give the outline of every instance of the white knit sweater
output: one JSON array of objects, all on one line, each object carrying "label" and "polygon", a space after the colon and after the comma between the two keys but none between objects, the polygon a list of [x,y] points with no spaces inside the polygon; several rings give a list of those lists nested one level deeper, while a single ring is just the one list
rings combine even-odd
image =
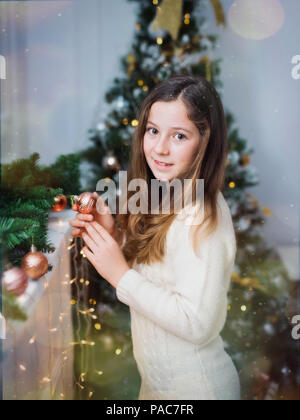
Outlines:
[{"label": "white knit sweater", "polygon": [[220,334],[225,324],[227,313],[227,295],[230,285],[231,276],[236,254],[236,240],[230,210],[221,192],[218,193],[219,221],[217,230],[199,246],[200,257],[195,255],[184,212],[180,213],[172,224],[167,234],[166,253],[163,263],[155,263],[151,265],[136,264],[122,276],[116,290],[118,299],[130,307],[133,348],[134,355],[142,381],[141,388],[138,399],[154,399],[235,400],[240,398],[240,386],[237,372],[229,356],[225,351]]}]

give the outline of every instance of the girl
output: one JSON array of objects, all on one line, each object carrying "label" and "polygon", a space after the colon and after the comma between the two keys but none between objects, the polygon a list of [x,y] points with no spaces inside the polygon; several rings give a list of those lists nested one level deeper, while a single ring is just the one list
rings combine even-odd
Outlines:
[{"label": "girl", "polygon": [[[79,215],[71,224],[75,229],[72,236],[82,236],[85,243],[84,253],[103,278],[115,287],[118,299],[130,307],[133,352],[142,381],[138,400],[240,400],[240,385],[238,375],[232,360],[226,352],[220,335],[225,323],[227,312],[227,295],[236,254],[236,241],[230,210],[221,192],[224,182],[227,157],[227,130],[222,103],[215,89],[205,78],[179,75],[162,82],[153,89],[141,106],[138,126],[133,140],[128,181],[138,178],[146,181],[149,187],[152,179],[168,182],[174,179],[192,179],[193,194],[195,194],[195,179],[204,180],[204,203],[192,201],[192,208],[198,215],[201,209],[205,217],[202,223],[188,225],[185,210],[176,214],[173,207],[177,199],[175,192],[171,197],[172,208],[169,214],[118,214],[115,222],[109,208],[95,192],[103,210],[91,216]],[[151,198],[151,187],[144,194]],[[135,193],[128,191],[128,200]]]}]

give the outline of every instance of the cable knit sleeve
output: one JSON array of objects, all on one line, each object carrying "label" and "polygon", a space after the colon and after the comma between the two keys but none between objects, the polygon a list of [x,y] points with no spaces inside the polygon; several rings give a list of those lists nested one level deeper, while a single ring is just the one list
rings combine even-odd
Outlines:
[{"label": "cable knit sleeve", "polygon": [[127,271],[120,280],[116,289],[118,300],[130,306],[147,318],[158,324],[162,328],[181,338],[201,346],[205,345],[219,335],[225,324],[227,313],[227,297],[236,250],[235,238],[231,218],[227,220],[230,229],[218,229],[199,246],[200,255],[196,256],[192,247],[192,241],[189,235],[189,228],[182,222],[175,221],[176,225],[171,226],[172,230],[169,241],[172,245],[171,251],[168,255],[172,288],[168,290],[152,283],[134,269]]}]

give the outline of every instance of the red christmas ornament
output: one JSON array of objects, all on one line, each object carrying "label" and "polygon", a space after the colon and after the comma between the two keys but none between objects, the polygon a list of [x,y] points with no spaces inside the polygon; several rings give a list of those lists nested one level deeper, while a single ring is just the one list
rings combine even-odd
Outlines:
[{"label": "red christmas ornament", "polygon": [[78,211],[83,214],[91,214],[94,212],[96,205],[96,200],[93,196],[93,193],[87,192],[82,194],[78,197],[74,197],[76,201],[76,202],[73,208],[74,211]]},{"label": "red christmas ornament", "polygon": [[5,289],[11,294],[17,296],[24,294],[28,286],[29,281],[27,276],[24,271],[17,267],[14,267],[7,270],[3,273],[2,279],[2,283]]},{"label": "red christmas ornament", "polygon": [[36,247],[32,244],[31,251],[31,252],[25,255],[22,261],[22,269],[29,278],[36,280],[43,276],[48,270],[48,261],[46,257],[41,253],[37,251]]},{"label": "red christmas ornament", "polygon": [[66,196],[62,195],[60,195],[54,198],[55,204],[51,207],[52,211],[56,212],[60,212],[64,210],[67,206],[67,200]]}]

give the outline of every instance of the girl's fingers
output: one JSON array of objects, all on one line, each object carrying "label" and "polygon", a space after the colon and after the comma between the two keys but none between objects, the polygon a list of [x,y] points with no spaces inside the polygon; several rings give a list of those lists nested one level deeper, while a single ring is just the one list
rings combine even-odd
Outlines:
[{"label": "girl's fingers", "polygon": [[96,264],[95,257],[93,253],[86,247],[85,246],[82,250],[84,254],[90,262],[94,265]]},{"label": "girl's fingers", "polygon": [[71,231],[71,235],[74,237],[81,236],[82,231],[79,229],[75,229]]},{"label": "girl's fingers", "polygon": [[94,220],[94,216],[91,214],[83,214],[79,213],[76,217],[76,219],[83,221],[85,221],[90,222]]},{"label": "girl's fingers", "polygon": [[96,242],[88,235],[84,232],[82,234],[83,241],[84,240],[87,245],[91,250],[91,251],[96,252],[97,246]]},{"label": "girl's fingers", "polygon": [[103,228],[99,223],[93,222],[90,224],[90,228],[93,228],[102,239],[102,240],[106,240],[105,239],[102,233],[103,233],[103,230],[100,228]]},{"label": "girl's fingers", "polygon": [[97,193],[93,193],[93,196],[96,200],[96,212],[101,215],[111,214],[111,212],[110,208],[106,203],[104,199],[99,195]]},{"label": "girl's fingers", "polygon": [[82,227],[82,228],[86,226],[87,224],[86,222],[75,219],[76,220],[71,220],[69,223],[70,226],[77,228]]},{"label": "girl's fingers", "polygon": [[96,228],[95,226],[99,224],[98,223],[92,222],[91,224],[90,222],[86,228],[86,231],[90,238],[92,238],[95,243],[99,245],[100,243],[100,241],[104,241],[104,239]]},{"label": "girl's fingers", "polygon": [[100,235],[106,242],[109,242],[112,238],[112,237],[103,226],[97,223],[91,223],[91,225]]}]

